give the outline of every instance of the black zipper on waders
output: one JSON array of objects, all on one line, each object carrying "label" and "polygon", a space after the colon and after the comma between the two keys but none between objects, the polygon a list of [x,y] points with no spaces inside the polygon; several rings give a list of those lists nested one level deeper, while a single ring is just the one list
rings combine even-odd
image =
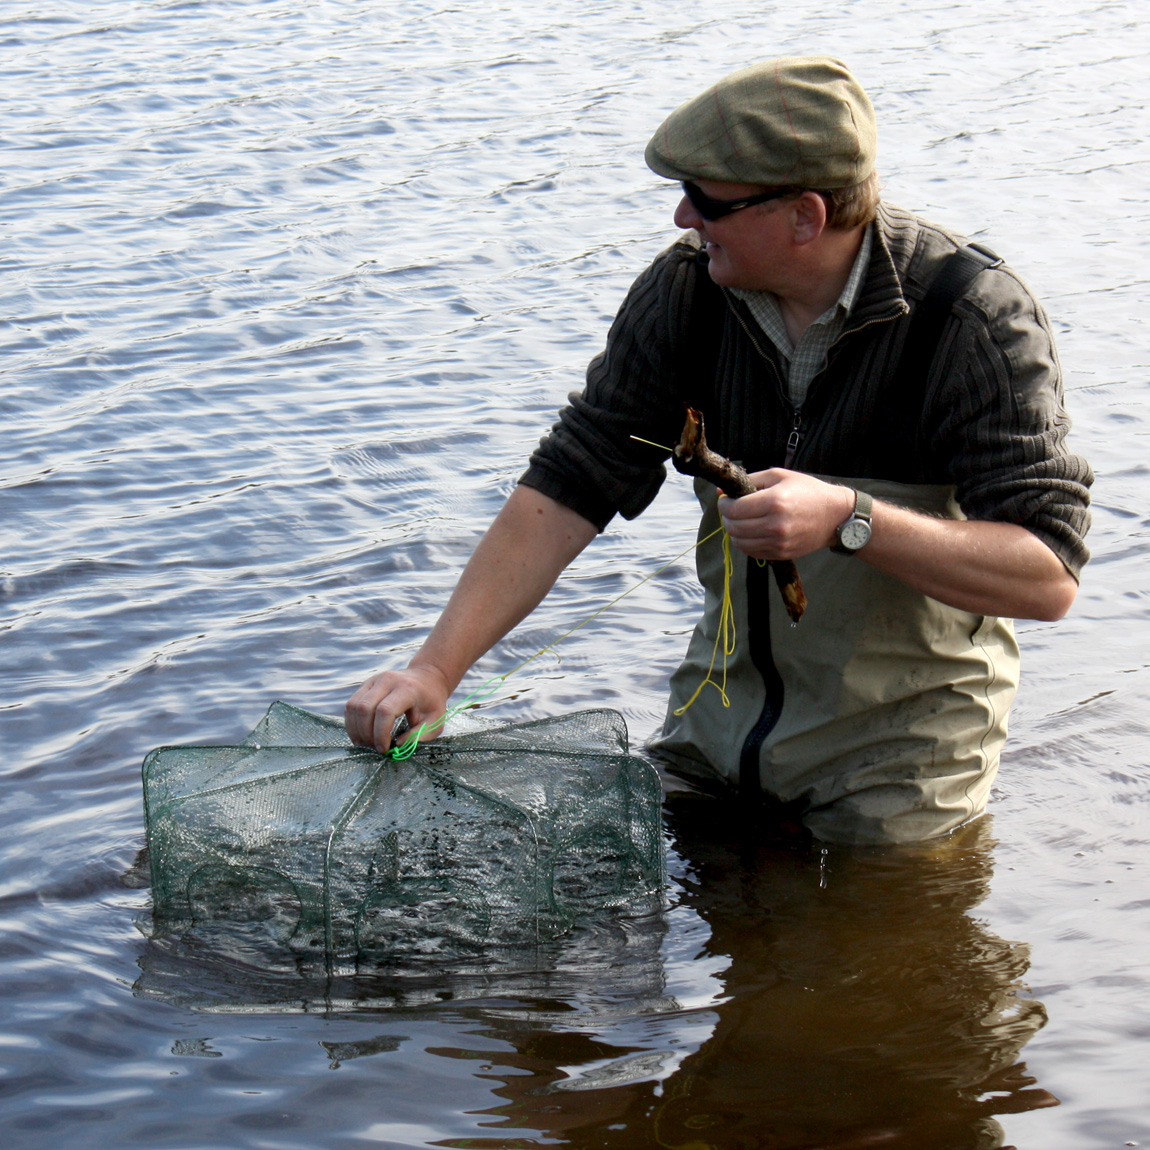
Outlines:
[{"label": "black zipper on waders", "polygon": [[751,660],[762,679],[766,695],[759,717],[745,738],[740,754],[738,787],[740,799],[757,806],[761,804],[763,796],[760,769],[760,752],[763,743],[781,716],[784,694],[784,685],[773,658],[770,623],[770,599],[774,581],[769,566],[748,562],[747,569],[748,648]]},{"label": "black zipper on waders", "polygon": [[[770,621],[770,600],[774,580],[769,564],[747,563],[748,648],[752,663],[763,681],[765,696],[760,715],[744,739],[739,758],[738,790],[739,800],[748,815],[759,814],[764,801],[759,759],[762,745],[780,718],[784,699],[784,685],[773,658]],[[783,403],[789,405],[783,381],[777,367],[757,338],[756,329],[749,325],[736,306],[731,309],[737,322],[758,354],[775,374],[775,382]],[[792,426],[786,444],[784,467],[790,467],[802,437],[802,406],[792,408]]]},{"label": "black zipper on waders", "polygon": [[[758,719],[747,735],[740,752],[738,786],[740,799],[758,808],[763,800],[760,764],[761,747],[781,716],[784,694],[784,685],[773,658],[770,621],[770,599],[773,576],[768,565],[748,562],[746,576],[748,615],[749,651],[752,662],[762,678],[765,690],[764,703]],[[792,428],[787,440],[784,467],[790,468],[801,439],[802,419],[801,407],[794,407],[792,418]]]}]

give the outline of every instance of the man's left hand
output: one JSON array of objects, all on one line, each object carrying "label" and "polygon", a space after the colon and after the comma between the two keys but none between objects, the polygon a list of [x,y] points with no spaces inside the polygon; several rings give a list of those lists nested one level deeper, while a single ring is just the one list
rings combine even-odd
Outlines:
[{"label": "man's left hand", "polygon": [[[1021,525],[1003,522],[960,520],[931,516],[875,499],[872,509],[872,538],[849,562],[863,562],[950,606],[979,615],[1055,620],[1064,616],[1074,602],[1078,587],[1076,579],[1047,545]],[[835,542],[835,529],[853,513],[855,495],[852,489],[783,469],[772,469],[750,475],[759,490],[736,499],[720,498],[719,511],[732,540],[741,551],[754,558],[797,560]]]},{"label": "man's left hand", "polygon": [[850,488],[825,482],[805,474],[775,467],[749,476],[759,490],[736,499],[721,496],[719,506],[724,526],[736,546],[750,557],[758,559],[797,559],[834,543],[836,528],[850,516],[854,507],[854,493]]}]

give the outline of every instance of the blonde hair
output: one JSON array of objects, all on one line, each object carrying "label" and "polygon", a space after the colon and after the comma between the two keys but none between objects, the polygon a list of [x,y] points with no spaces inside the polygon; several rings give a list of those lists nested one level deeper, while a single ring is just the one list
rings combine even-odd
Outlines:
[{"label": "blonde hair", "polygon": [[[880,201],[880,182],[877,173],[872,172],[866,179],[855,184],[833,190],[797,188],[787,189],[786,200],[796,199],[809,190],[817,192],[825,201],[827,208],[827,227],[836,230],[847,230],[870,223],[876,218],[878,205]],[[766,209],[770,205],[762,205]]]},{"label": "blonde hair", "polygon": [[872,222],[876,218],[878,205],[880,201],[880,181],[877,173],[873,172],[864,181],[838,189],[821,192],[827,203],[828,211],[827,226],[833,229],[846,230]]}]

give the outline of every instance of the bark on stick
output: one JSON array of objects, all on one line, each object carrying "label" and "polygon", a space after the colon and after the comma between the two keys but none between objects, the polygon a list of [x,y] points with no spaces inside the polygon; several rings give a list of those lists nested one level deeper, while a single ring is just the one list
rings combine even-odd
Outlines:
[{"label": "bark on stick", "polygon": [[[686,420],[680,442],[673,450],[672,461],[675,468],[683,474],[702,478],[716,485],[725,494],[733,499],[756,491],[747,473],[741,466],[712,450],[706,445],[702,412],[688,406]],[[770,566],[790,618],[796,624],[806,609],[807,600],[796,565],[790,560],[771,560]]]}]

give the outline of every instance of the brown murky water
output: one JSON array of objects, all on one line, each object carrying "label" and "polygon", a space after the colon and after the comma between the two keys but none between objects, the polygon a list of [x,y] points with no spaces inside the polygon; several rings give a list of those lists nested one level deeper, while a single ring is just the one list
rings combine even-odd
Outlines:
[{"label": "brown murky water", "polygon": [[[4,272],[0,588],[4,794],[0,848],[0,1116],[6,1145],[22,1147],[741,1147],[1092,1148],[1150,1145],[1150,847],[1147,364],[1150,151],[1144,129],[1150,32],[1134,3],[817,4],[797,10],[747,3],[707,16],[648,3],[532,6],[280,0],[66,0],[1,7]],[[591,355],[633,275],[670,239],[674,194],[641,165],[642,143],[669,108],[751,57],[819,51],[844,56],[875,96],[887,197],[992,244],[1044,297],[1058,331],[1077,446],[1097,467],[1093,564],[1067,621],[1020,626],[1025,678],[990,816],[943,845],[896,851],[828,850],[746,835],[735,812],[681,796],[666,811],[672,882],[668,912],[555,944],[528,975],[398,975],[316,986],[269,977],[143,938],[149,892],[129,883],[143,835],[139,761],[159,743],[228,741],[248,730],[275,697],[334,714],[368,670],[403,661],[427,631],[475,540]],[[486,712],[509,720],[602,705],[622,711],[637,744],[661,721],[665,681],[685,643],[698,601],[685,560],[562,644],[562,658],[513,678]],[[691,494],[674,478],[646,516],[612,528],[574,567],[539,613],[476,670],[476,680],[513,665],[692,542]]]}]

